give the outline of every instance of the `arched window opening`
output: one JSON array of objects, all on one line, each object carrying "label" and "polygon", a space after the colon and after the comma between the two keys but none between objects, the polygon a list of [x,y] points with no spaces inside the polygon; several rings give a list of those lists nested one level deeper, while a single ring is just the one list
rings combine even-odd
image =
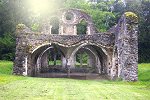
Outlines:
[{"label": "arched window opening", "polygon": [[66,20],[72,20],[74,16],[71,12],[67,12],[65,16]]},{"label": "arched window opening", "polygon": [[48,52],[48,63],[50,67],[53,66],[57,66],[61,65],[61,55],[60,51],[54,48],[55,49],[53,49]]},{"label": "arched window opening", "polygon": [[59,34],[59,19],[55,17],[51,19],[50,24],[52,26],[51,30],[51,34]]},{"label": "arched window opening", "polygon": [[43,53],[42,51],[42,54],[38,57],[40,57],[37,62],[39,62],[37,64],[38,72],[43,73],[55,73],[56,72],[57,73],[62,71],[62,59],[61,58],[63,55],[60,49],[55,47],[56,46],[47,48]]},{"label": "arched window opening", "polygon": [[77,35],[80,35],[88,33],[87,32],[87,22],[85,20],[81,20],[80,23],[77,24]]},{"label": "arched window opening", "polygon": [[89,67],[88,61],[89,57],[89,56],[86,52],[82,51],[78,51],[76,55],[76,60],[75,65],[77,68],[82,67]]}]

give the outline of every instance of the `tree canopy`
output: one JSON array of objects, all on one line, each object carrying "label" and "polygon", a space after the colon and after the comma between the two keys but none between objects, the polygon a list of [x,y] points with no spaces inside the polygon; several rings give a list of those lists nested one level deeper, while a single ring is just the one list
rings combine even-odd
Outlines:
[{"label": "tree canopy", "polygon": [[[80,9],[91,15],[96,26],[97,30],[103,32],[107,30],[118,22],[118,20],[123,13],[127,11],[131,11],[137,14],[139,18],[139,62],[150,62],[150,0],[97,0],[97,3],[91,3],[86,1],[88,0],[56,0],[47,0],[47,2],[49,6],[49,10],[46,10],[46,12],[38,12],[38,10],[35,12],[33,9],[30,1],[34,1],[32,0],[0,0],[0,59],[7,60],[12,60],[14,59],[15,47],[15,34],[14,36],[16,25],[22,23],[26,25],[32,29],[34,31],[38,31],[39,26],[40,28],[40,23],[45,16],[50,16],[51,14],[52,13],[61,8],[75,8]],[[122,1],[126,1],[127,2],[122,2]]]}]

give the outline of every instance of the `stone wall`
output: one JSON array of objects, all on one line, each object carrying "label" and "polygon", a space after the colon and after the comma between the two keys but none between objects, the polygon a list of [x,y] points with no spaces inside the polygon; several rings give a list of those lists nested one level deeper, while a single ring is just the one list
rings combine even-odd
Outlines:
[{"label": "stone wall", "polygon": [[[43,31],[41,32],[32,32],[29,28],[22,24],[18,25],[16,31],[16,54],[13,71],[14,74],[21,75],[35,76],[39,71],[39,67],[40,63],[46,67],[48,63],[45,61],[47,61],[46,50],[47,50],[53,46],[56,46],[62,53],[62,68],[64,68],[68,67],[67,69],[74,65],[74,61],[75,53],[80,50],[86,47],[90,50],[90,51],[95,52],[92,58],[96,58],[97,60],[95,66],[96,65],[98,65],[94,67],[100,68],[96,71],[102,74],[106,74],[112,78],[110,79],[120,78],[124,80],[131,81],[136,81],[137,79],[137,75],[138,53],[138,48],[137,31],[138,27],[137,22],[137,17],[134,13],[128,12],[123,15],[119,21],[117,25],[116,25],[106,32],[102,33],[97,32],[95,29],[94,25],[90,16],[83,12],[79,10],[72,9],[66,10],[62,9],[55,15],[58,16],[60,20],[61,25],[60,23],[62,30],[67,25],[75,25],[81,21],[79,20],[85,19],[87,22],[89,26],[90,30],[88,30],[87,34],[83,35],[79,35],[75,34],[75,29],[70,29],[72,30],[71,34],[69,33],[64,33],[62,32],[65,32],[60,29],[59,29],[61,33],[56,35],[57,34],[51,34],[51,27],[47,24],[50,24],[45,22],[43,26]],[[73,13],[75,18],[72,19],[68,21],[66,19],[65,21],[63,17],[60,17],[60,15],[65,16],[66,15],[64,14],[68,12],[69,12]],[[95,64],[92,64],[92,59],[91,61],[91,65]]]},{"label": "stone wall", "polygon": [[121,18],[118,24],[118,29],[116,37],[117,37],[116,39],[116,43],[115,45],[117,46],[118,60],[118,66],[120,70],[119,76],[123,78],[125,80],[132,81],[136,81],[138,77],[137,75],[138,61],[138,32],[137,34],[138,30],[138,18],[134,13],[130,12],[126,12]]}]

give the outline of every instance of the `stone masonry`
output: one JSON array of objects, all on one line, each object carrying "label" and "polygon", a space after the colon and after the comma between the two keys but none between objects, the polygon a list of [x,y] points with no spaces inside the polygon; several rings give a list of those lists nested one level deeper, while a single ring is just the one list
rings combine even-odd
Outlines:
[{"label": "stone masonry", "polygon": [[[58,48],[61,52],[62,68],[75,68],[75,55],[78,51],[83,52],[81,51],[86,51],[90,56],[89,60],[89,65],[95,67],[100,76],[102,74],[108,75],[112,79],[120,78],[124,80],[131,81],[137,81],[138,79],[137,75],[138,53],[138,36],[137,38],[138,23],[137,16],[131,12],[127,12],[123,14],[118,23],[118,24],[106,32],[101,33],[97,31],[95,27],[91,17],[83,11],[76,9],[62,9],[49,18],[45,19],[43,23],[42,30],[41,32],[32,32],[29,28],[22,24],[18,24],[16,31],[16,55],[13,69],[13,73],[17,75],[32,76],[36,76],[44,66],[45,67],[48,66],[47,57],[47,52],[53,48]],[[77,34],[77,29],[76,25],[82,20],[85,20],[87,24],[86,30],[86,34]],[[50,20],[54,17],[58,18],[59,22],[59,27],[58,34],[53,34],[52,31],[53,26],[51,25]],[[71,20],[66,18],[67,14],[71,14]]]}]

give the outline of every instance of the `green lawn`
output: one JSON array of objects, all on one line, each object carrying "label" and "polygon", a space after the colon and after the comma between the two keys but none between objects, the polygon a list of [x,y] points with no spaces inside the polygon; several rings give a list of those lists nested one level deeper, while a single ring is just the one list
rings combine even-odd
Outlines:
[{"label": "green lawn", "polygon": [[150,100],[150,64],[139,64],[139,81],[137,82],[130,82],[118,81],[98,80],[78,80],[74,79],[56,78],[35,78],[29,77],[15,76],[11,75],[12,66],[12,62],[4,61],[0,61],[0,100]]}]

